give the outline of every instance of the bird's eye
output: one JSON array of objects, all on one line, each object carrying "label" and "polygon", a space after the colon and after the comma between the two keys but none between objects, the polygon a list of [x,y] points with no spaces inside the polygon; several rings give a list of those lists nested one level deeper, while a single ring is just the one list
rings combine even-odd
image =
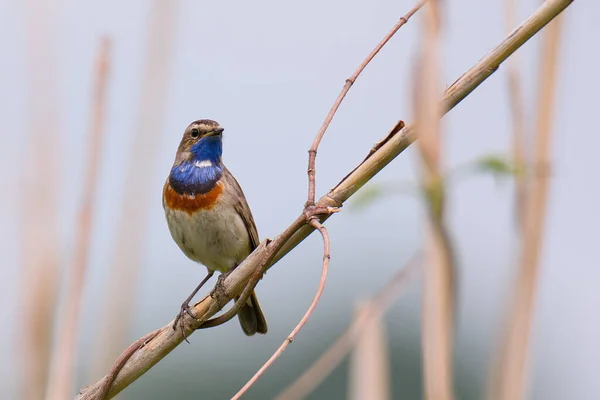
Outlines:
[{"label": "bird's eye", "polygon": [[195,128],[190,131],[190,133],[191,137],[196,138],[199,136],[199,130]]}]

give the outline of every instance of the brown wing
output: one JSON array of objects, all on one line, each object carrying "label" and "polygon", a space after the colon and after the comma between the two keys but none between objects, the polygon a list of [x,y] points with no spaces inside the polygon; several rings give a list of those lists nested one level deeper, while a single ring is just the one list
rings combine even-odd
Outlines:
[{"label": "brown wing", "polygon": [[251,252],[259,245],[259,238],[256,226],[250,209],[244,194],[239,184],[226,167],[224,167],[223,178],[228,186],[233,189],[235,198],[234,202],[234,206],[244,223],[250,236],[251,246]]}]

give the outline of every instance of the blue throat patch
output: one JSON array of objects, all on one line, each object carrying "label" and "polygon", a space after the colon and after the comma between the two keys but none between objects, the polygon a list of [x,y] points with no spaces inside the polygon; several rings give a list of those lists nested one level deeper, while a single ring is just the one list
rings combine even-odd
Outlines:
[{"label": "blue throat patch", "polygon": [[208,192],[213,189],[222,176],[223,172],[223,168],[221,163],[222,145],[222,141],[220,136],[210,136],[200,140],[190,148],[192,155],[191,159],[184,161],[177,165],[173,166],[169,178],[169,183],[177,193],[190,195],[203,194]]}]

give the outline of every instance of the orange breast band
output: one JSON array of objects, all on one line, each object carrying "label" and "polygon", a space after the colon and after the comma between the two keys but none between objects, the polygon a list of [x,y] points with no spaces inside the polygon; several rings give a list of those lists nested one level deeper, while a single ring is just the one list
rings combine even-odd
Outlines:
[{"label": "orange breast band", "polygon": [[220,181],[207,193],[194,195],[182,194],[177,193],[167,181],[163,190],[163,196],[165,205],[171,209],[183,211],[191,215],[193,213],[200,210],[208,210],[213,207],[223,191],[223,185]]}]

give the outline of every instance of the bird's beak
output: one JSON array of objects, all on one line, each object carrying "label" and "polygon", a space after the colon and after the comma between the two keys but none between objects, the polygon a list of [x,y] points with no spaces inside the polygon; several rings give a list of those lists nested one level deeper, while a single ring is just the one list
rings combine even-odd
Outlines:
[{"label": "bird's beak", "polygon": [[206,136],[221,136],[224,130],[225,129],[221,127],[217,127],[219,128],[216,128],[207,134]]}]

